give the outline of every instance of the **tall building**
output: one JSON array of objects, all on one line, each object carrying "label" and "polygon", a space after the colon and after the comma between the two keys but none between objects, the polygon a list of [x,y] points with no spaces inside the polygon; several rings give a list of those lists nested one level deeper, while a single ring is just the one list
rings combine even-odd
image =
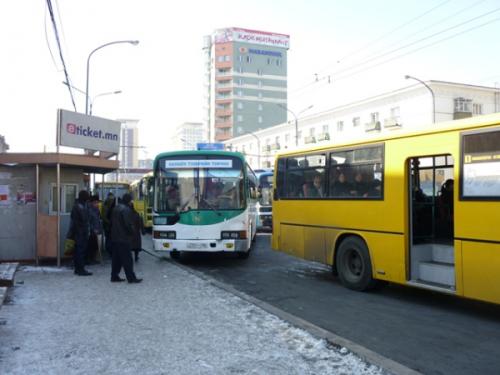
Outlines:
[{"label": "tall building", "polygon": [[0,153],[7,152],[8,149],[9,151],[9,145],[6,143],[5,138],[4,136],[0,135]]},{"label": "tall building", "polygon": [[238,28],[225,28],[216,30],[213,34],[204,38],[205,78],[205,115],[204,124],[207,131],[207,138],[211,141],[224,141],[236,136],[268,127],[285,122],[287,117],[287,51],[289,47],[289,35]]},{"label": "tall building", "polygon": [[140,120],[126,119],[118,119],[117,121],[121,122],[121,129],[120,150],[119,152],[120,168],[138,168],[138,150],[139,146],[138,139],[138,129],[137,125]]},{"label": "tall building", "polygon": [[202,142],[206,140],[204,132],[203,124],[195,122],[186,122],[177,126],[175,136],[175,142],[177,146],[176,148],[180,150],[195,150],[197,143]]}]

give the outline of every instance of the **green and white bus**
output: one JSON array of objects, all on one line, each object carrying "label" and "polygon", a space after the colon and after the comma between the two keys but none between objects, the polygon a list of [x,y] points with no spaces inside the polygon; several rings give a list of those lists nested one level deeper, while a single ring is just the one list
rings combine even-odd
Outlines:
[{"label": "green and white bus", "polygon": [[221,151],[179,151],[162,153],[155,158],[154,165],[153,242],[156,253],[169,253],[172,258],[178,258],[182,252],[227,252],[236,253],[242,258],[248,257],[256,231],[257,178],[241,153]]}]

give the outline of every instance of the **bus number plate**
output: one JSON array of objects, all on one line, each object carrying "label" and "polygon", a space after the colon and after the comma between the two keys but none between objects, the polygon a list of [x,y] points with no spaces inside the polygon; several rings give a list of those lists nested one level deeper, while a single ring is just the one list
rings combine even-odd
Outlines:
[{"label": "bus number plate", "polygon": [[207,248],[207,244],[205,243],[187,243],[187,248],[190,249],[196,250],[197,249],[205,249]]}]

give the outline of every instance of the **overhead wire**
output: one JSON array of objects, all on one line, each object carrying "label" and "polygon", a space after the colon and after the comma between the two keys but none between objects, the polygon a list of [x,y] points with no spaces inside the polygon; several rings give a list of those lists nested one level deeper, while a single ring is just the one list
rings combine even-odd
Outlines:
[{"label": "overhead wire", "polygon": [[53,63],[56,70],[56,71],[60,72],[61,70],[58,66],[51,48],[50,43],[48,38],[47,27],[47,13],[48,9],[46,7],[45,11],[44,20],[44,31],[46,43]]},{"label": "overhead wire", "polygon": [[[384,34],[380,37],[368,43],[362,47],[337,60],[341,62],[346,59],[364,50],[368,47],[371,47],[388,36],[393,35],[397,31],[406,27],[410,24],[419,19],[423,17],[444,5],[452,0],[445,0],[439,4],[434,7],[415,17],[395,28],[388,32]],[[324,71],[329,68],[327,68],[322,70]]]},{"label": "overhead wire", "polygon": [[500,17],[491,20],[482,24],[478,25],[452,35],[441,39],[420,47],[419,47],[408,52],[391,58],[365,68],[359,70],[355,72],[342,76],[335,78],[338,80],[344,79],[358,74],[365,71],[389,62],[406,56],[421,50],[435,45],[447,40],[454,38],[458,36],[474,30],[488,25],[494,22],[500,21]]},{"label": "overhead wire", "polygon": [[487,12],[475,17],[439,31],[402,46],[374,56],[363,61],[357,64],[352,65],[351,67],[339,70],[334,74],[339,74],[356,68],[367,64],[373,61],[394,53],[412,46],[445,33],[452,30],[465,25],[471,22],[477,21],[479,19],[500,11],[500,7],[488,12]]},{"label": "overhead wire", "polygon": [[[351,76],[354,74],[343,75],[341,74],[368,64],[373,61],[377,60],[391,54],[393,54],[401,50],[411,47],[411,46],[445,33],[479,19],[490,15],[496,12],[500,11],[500,7],[482,14],[439,31],[397,48],[381,53],[374,55],[363,61],[345,68],[337,71],[330,75],[334,81],[339,79],[338,74],[342,77]],[[300,91],[314,85],[316,81],[311,82],[291,92],[294,92]],[[456,34],[449,38],[441,39],[439,42],[450,39],[453,37],[457,36],[469,31],[476,29],[478,27],[472,27],[472,28]],[[414,49],[411,52],[400,55],[402,57],[438,43],[437,43],[432,43],[421,48]],[[460,11],[455,13],[452,17],[478,4],[484,0],[477,2],[471,6],[465,8]],[[395,59],[394,57],[390,59],[386,59],[383,63],[386,63]],[[368,67],[370,68],[381,65],[380,63]],[[484,26],[492,22],[488,22],[484,24],[478,26],[480,27]],[[360,73],[365,70],[359,70]]]},{"label": "overhead wire", "polygon": [[[321,69],[318,73],[321,73],[327,70],[334,65],[335,65],[341,61],[347,59],[365,49],[366,47],[371,46],[386,38],[386,37],[403,28],[415,21],[421,18],[439,8],[452,0],[446,0],[426,11],[415,17],[407,21],[388,32],[379,37],[356,50],[337,60],[336,62],[328,64],[326,67]],[[316,81],[307,84],[303,87],[307,87],[315,83]],[[302,87],[294,90],[300,90]]]},{"label": "overhead wire", "polygon": [[77,112],[77,110],[72,89],[71,85],[69,83],[72,81],[70,81],[68,72],[62,51],[58,32],[56,23],[52,6],[51,0],[46,0],[47,5],[50,15],[55,35],[58,47],[59,53],[60,58],[62,63],[66,81],[68,84],[67,86],[70,94],[71,99],[75,112]]}]

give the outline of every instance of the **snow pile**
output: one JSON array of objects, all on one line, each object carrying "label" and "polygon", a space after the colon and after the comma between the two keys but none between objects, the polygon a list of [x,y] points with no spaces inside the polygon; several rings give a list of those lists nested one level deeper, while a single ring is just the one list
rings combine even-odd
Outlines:
[{"label": "snow pile", "polygon": [[31,268],[22,269],[15,278],[24,282],[11,290],[12,304],[4,305],[0,311],[0,320],[5,321],[0,327],[0,374],[7,374],[190,374],[383,374],[383,370],[367,364],[344,348],[336,348],[285,322],[257,307],[202,280],[170,263],[143,257],[135,269],[139,277],[145,277],[142,284],[109,283],[110,265],[90,266],[95,275],[88,277],[77,277],[69,272],[33,272]]}]

